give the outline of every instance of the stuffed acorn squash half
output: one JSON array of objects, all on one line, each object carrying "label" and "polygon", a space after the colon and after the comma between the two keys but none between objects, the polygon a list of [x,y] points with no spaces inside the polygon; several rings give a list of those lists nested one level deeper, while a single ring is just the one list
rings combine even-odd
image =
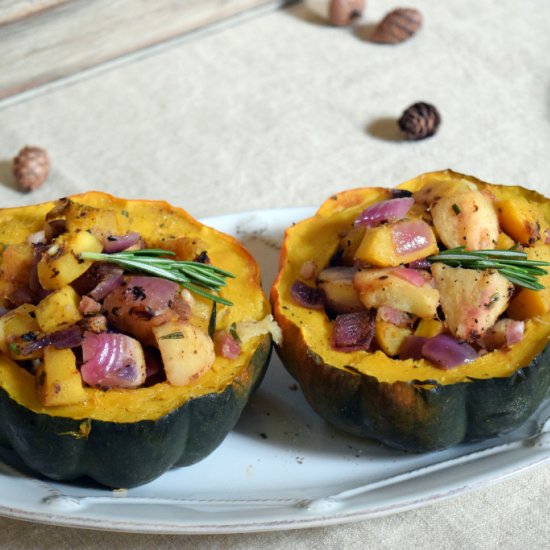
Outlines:
[{"label": "stuffed acorn squash half", "polygon": [[490,184],[450,171],[424,174],[393,189],[365,188],[345,191],[329,198],[314,216],[286,230],[280,261],[280,271],[271,292],[274,315],[283,332],[283,344],[277,349],[287,370],[295,377],[312,408],[327,421],[351,434],[377,439],[392,447],[415,452],[441,449],[464,441],[481,440],[515,429],[530,416],[548,394],[550,380],[550,277],[547,273],[550,257],[550,201],[536,192],[517,187]]},{"label": "stuffed acorn squash half", "polygon": [[62,481],[87,476],[108,487],[127,488],[151,481],[173,466],[189,466],[210,454],[232,429],[253,390],[261,380],[270,355],[272,322],[269,305],[260,287],[258,267],[252,257],[236,240],[198,222],[185,212],[163,202],[122,200],[96,191],[41,205],[0,210],[0,241],[3,246],[0,267],[0,444],[12,448],[29,467],[45,476]]}]

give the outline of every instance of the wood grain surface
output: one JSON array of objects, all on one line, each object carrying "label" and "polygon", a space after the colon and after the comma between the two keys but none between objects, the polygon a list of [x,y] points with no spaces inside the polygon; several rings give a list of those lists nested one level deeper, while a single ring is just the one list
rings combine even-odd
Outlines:
[{"label": "wood grain surface", "polygon": [[284,0],[61,0],[0,0],[0,75],[0,99],[5,98],[76,73],[113,59],[163,42],[245,11],[265,5],[283,5]]},{"label": "wood grain surface", "polygon": [[18,20],[26,18],[69,1],[71,0],[0,0],[0,26],[11,23]]}]

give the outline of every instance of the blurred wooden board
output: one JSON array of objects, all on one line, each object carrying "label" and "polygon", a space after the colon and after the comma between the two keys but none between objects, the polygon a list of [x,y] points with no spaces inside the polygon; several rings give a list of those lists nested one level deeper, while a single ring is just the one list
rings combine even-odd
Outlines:
[{"label": "blurred wooden board", "polygon": [[5,25],[41,12],[42,11],[55,7],[70,0],[0,0],[0,25]]},{"label": "blurred wooden board", "polygon": [[105,62],[174,38],[251,9],[271,5],[284,5],[284,0],[0,0],[0,89],[0,100],[79,72]]}]

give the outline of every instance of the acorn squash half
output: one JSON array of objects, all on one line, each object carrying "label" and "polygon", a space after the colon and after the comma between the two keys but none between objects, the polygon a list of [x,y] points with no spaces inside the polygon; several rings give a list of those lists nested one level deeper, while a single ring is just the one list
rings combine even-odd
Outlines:
[{"label": "acorn squash half", "polygon": [[[280,259],[280,270],[271,290],[271,299],[275,318],[283,331],[283,343],[277,350],[286,368],[298,382],[310,406],[328,422],[354,435],[375,439],[395,448],[415,452],[422,452],[445,448],[462,442],[485,439],[513,430],[526,420],[547,396],[550,385],[550,316],[548,312],[550,276],[541,277],[547,288],[542,293],[543,311],[531,308],[536,315],[526,320],[523,340],[515,345],[490,352],[472,362],[447,370],[441,370],[425,359],[396,359],[380,351],[340,351],[331,346],[331,320],[323,309],[309,309],[298,304],[290,294],[292,283],[303,278],[303,266],[312,261],[320,268],[327,265],[340,246],[340,236],[348,231],[359,214],[369,205],[396,196],[387,188],[359,188],[338,193],[323,203],[315,215],[287,229]],[[402,184],[397,188],[414,192],[444,183],[467,183],[487,192],[501,205],[523,204],[526,211],[533,205],[542,216],[539,228],[542,232],[550,220],[550,201],[539,194],[519,187],[494,185],[450,171],[426,173]]]},{"label": "acorn squash half", "polygon": [[[271,350],[271,335],[264,333],[253,337],[243,344],[241,354],[234,360],[217,355],[213,366],[195,381],[185,386],[172,386],[166,381],[133,389],[118,388],[100,389],[85,386],[86,401],[76,404],[44,407],[36,395],[35,376],[4,354],[0,353],[0,444],[11,448],[33,470],[55,480],[72,480],[86,475],[104,485],[115,488],[128,488],[151,481],[173,466],[187,466],[203,459],[219,445],[236,423],[250,395],[261,380],[267,366]],[[269,304],[261,289],[259,269],[253,258],[236,239],[200,223],[183,210],[160,201],[126,200],[97,192],[91,192],[69,198],[77,202],[101,210],[115,210],[127,218],[131,230],[139,232],[149,248],[167,248],[174,238],[186,236],[203,243],[213,264],[236,275],[220,292],[221,296],[233,302],[234,306],[218,308],[218,326],[227,326],[245,320],[260,320],[270,313]],[[6,245],[25,242],[28,236],[43,227],[45,216],[53,207],[53,202],[41,205],[0,210],[0,242]]]}]

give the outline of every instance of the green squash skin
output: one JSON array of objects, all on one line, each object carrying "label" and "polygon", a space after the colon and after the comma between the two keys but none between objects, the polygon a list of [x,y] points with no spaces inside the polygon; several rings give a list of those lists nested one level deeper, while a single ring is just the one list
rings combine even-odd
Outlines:
[{"label": "green squash skin", "polygon": [[146,420],[132,423],[119,423],[89,420],[89,434],[83,437],[78,434],[83,421],[33,412],[14,401],[4,389],[0,389],[0,444],[9,447],[32,469],[47,477],[57,480],[73,480],[86,476],[109,488],[131,488],[150,482],[174,466],[187,466],[202,460],[221,444],[240,416],[250,396],[260,383],[266,371],[271,352],[271,337],[267,334],[261,341],[242,375],[218,393],[210,393],[188,401],[155,421]]},{"label": "green squash skin", "polygon": [[473,380],[444,386],[430,381],[398,382],[393,384],[379,382],[376,378],[355,372],[338,369],[324,363],[318,355],[309,350],[297,361],[279,349],[279,353],[288,370],[299,383],[306,399],[315,412],[332,425],[352,435],[375,439],[391,447],[410,452],[419,453],[443,449],[461,443],[491,438],[516,429],[534,412],[548,393],[550,386],[550,344],[528,366],[518,370],[510,377]]}]

